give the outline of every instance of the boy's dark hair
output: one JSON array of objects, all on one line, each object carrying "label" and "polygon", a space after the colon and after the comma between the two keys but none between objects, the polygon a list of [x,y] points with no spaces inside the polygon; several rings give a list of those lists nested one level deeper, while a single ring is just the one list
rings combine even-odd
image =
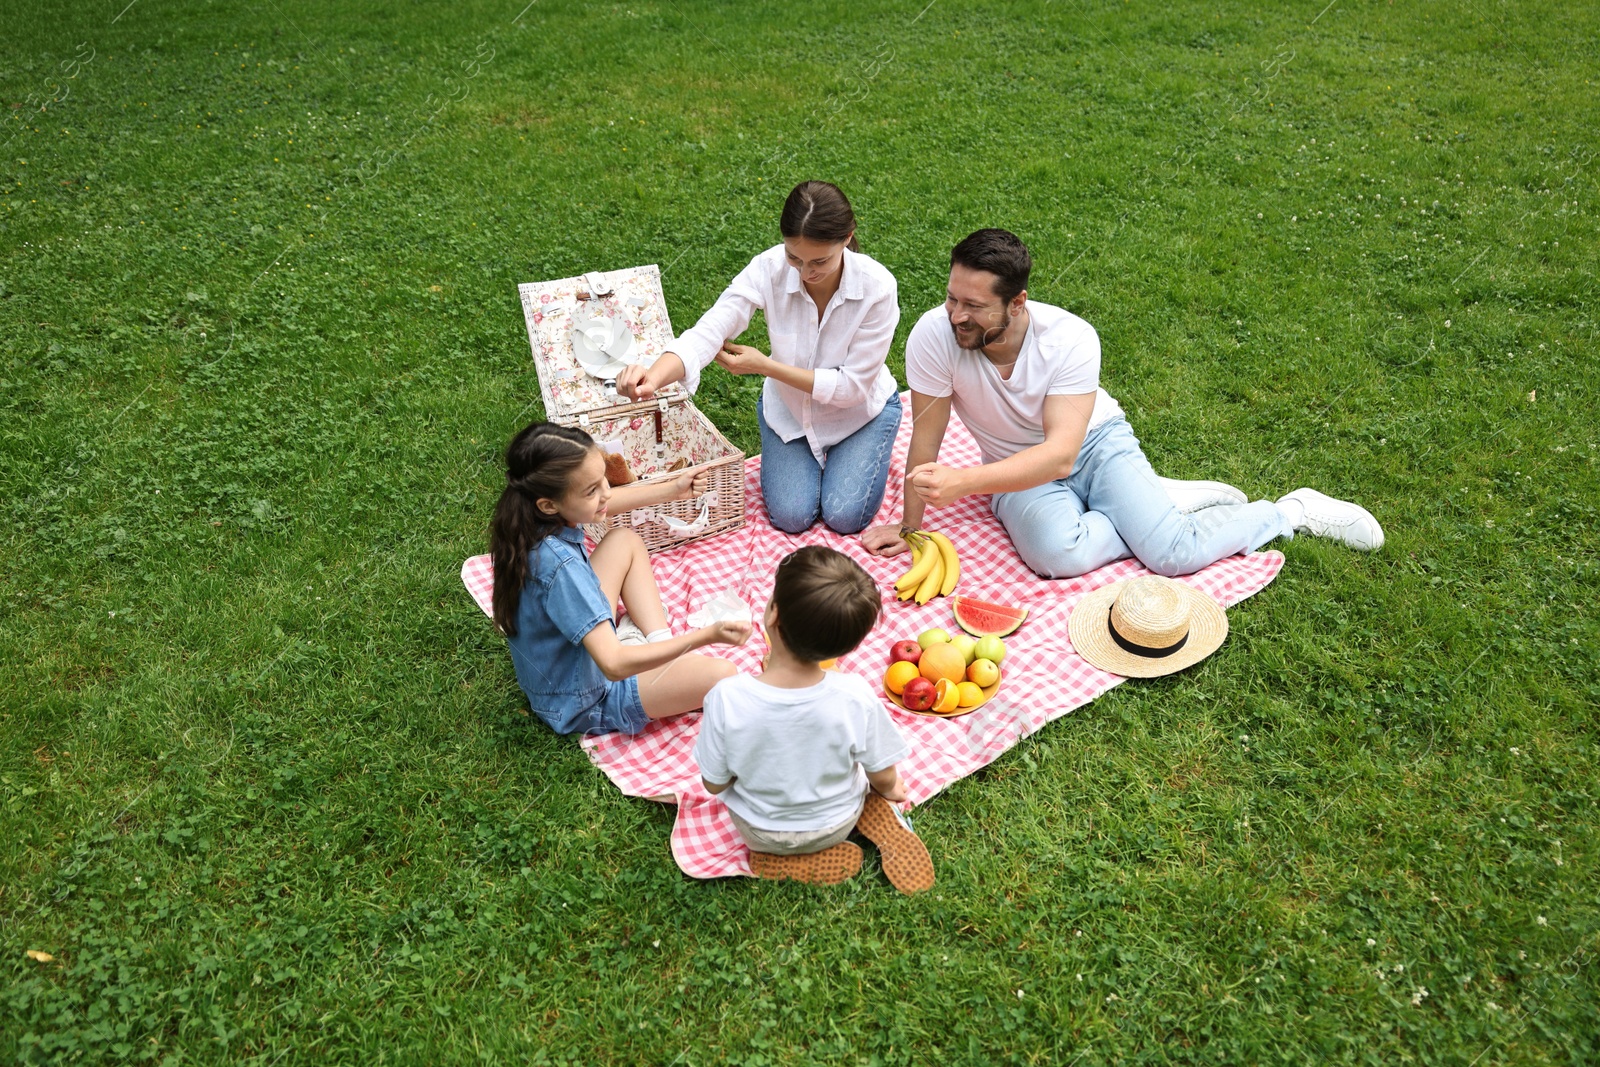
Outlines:
[{"label": "boy's dark hair", "polygon": [[547,422],[535,422],[516,434],[506,450],[506,484],[491,520],[490,539],[494,581],[492,597],[493,617],[497,628],[507,636],[515,636],[521,595],[530,575],[529,553],[565,524],[561,516],[544,514],[536,505],[538,498],[557,499],[566,493],[571,475],[597,446],[584,431]]},{"label": "boy's dark hair", "polygon": [[854,649],[868,635],[882,614],[882,598],[876,584],[862,567],[847,556],[827,546],[813,545],[798,549],[779,562],[772,599],[778,615],[779,637],[792,654],[802,661],[815,662],[836,658]]},{"label": "boy's dark hair", "polygon": [[1014,234],[1007,230],[990,228],[976,231],[957,244],[951,254],[951,265],[959,264],[969,269],[987,272],[996,275],[994,290],[1004,303],[1008,303],[1027,287],[1032,265],[1031,256],[1023,242]]},{"label": "boy's dark hair", "polygon": [[780,216],[780,234],[785,237],[800,237],[821,242],[832,243],[848,240],[847,249],[859,253],[859,244],[853,235],[856,228],[856,221],[849,200],[837,186],[829,182],[813,180],[799,183],[788,196]]}]

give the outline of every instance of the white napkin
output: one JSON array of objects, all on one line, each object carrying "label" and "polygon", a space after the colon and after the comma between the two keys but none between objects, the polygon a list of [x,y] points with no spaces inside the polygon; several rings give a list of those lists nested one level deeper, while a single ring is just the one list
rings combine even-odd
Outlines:
[{"label": "white napkin", "polygon": [[722,621],[734,621],[753,622],[752,608],[729,587],[707,602],[687,617],[686,623],[690,628],[697,629]]}]

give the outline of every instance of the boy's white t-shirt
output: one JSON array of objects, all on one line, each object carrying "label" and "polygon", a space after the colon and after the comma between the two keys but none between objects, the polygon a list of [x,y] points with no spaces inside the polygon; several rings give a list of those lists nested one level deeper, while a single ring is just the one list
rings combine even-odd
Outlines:
[{"label": "boy's white t-shirt", "polygon": [[1044,440],[1042,415],[1046,396],[1096,393],[1089,429],[1123,413],[1118,402],[1098,386],[1101,354],[1097,333],[1088,322],[1062,308],[1029,300],[1025,303],[1031,321],[1010,378],[1004,380],[982,351],[960,349],[943,305],[930,310],[917,321],[908,337],[905,355],[906,377],[911,390],[930,397],[953,397],[953,409],[979,445],[985,463],[995,463]]},{"label": "boy's white t-shirt", "polygon": [[818,685],[799,689],[777,688],[744,673],[722,680],[707,693],[694,754],[706,781],[733,784],[720,795],[731,810],[756,828],[777,831],[807,831],[836,827],[857,813],[868,788],[867,772],[878,772],[910,756],[910,750],[870,685],[860,676],[829,670]]}]

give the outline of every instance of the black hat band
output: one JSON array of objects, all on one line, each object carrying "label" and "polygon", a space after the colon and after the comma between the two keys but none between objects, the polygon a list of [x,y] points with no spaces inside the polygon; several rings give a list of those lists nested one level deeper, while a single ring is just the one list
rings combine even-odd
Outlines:
[{"label": "black hat band", "polygon": [[1113,618],[1115,604],[1108,611],[1108,631],[1115,643],[1126,652],[1145,658],[1163,658],[1177,652],[1187,643],[1189,636],[1187,632],[1174,644],[1161,648],[1153,648],[1137,644],[1124,637],[1117,629]]}]

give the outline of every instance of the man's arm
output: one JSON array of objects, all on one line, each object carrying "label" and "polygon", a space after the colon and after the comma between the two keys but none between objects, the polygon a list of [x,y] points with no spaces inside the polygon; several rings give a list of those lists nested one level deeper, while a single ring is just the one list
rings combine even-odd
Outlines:
[{"label": "man's arm", "polygon": [[998,462],[971,468],[951,468],[929,461],[915,466],[909,456],[906,501],[907,525],[911,525],[912,499],[917,499],[917,519],[921,519],[922,505],[941,507],[970,495],[1021,491],[1069,476],[1085,437],[1096,399],[1096,393],[1047,396],[1043,408],[1044,441]]},{"label": "man's arm", "polygon": [[912,483],[909,472],[919,466],[936,461],[947,429],[953,397],[930,397],[911,392],[913,431],[906,464],[908,473],[904,485],[902,525],[914,529],[920,528],[926,504]]},{"label": "man's arm", "polygon": [[[908,472],[933,463],[937,458],[948,425],[952,402],[951,396],[931,397],[911,391],[913,430],[906,463]],[[865,530],[860,537],[865,548],[877,555],[892,556],[907,549],[899,535],[900,525],[885,524]],[[904,484],[902,525],[909,528],[920,528],[925,504],[908,474]]]}]

